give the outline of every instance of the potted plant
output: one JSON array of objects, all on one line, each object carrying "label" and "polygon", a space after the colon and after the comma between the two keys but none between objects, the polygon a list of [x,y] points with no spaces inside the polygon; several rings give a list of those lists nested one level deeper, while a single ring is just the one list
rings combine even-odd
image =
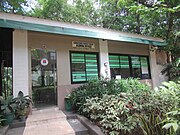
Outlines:
[{"label": "potted plant", "polygon": [[11,124],[14,119],[15,115],[14,116],[16,105],[13,100],[13,96],[9,96],[5,99],[4,97],[0,97],[1,107],[1,112],[2,110],[1,115],[4,117],[5,121],[3,123],[6,125]]},{"label": "potted plant", "polygon": [[24,96],[23,92],[21,91],[19,91],[18,95],[15,99],[14,97],[14,101],[16,105],[15,114],[17,119],[21,120],[21,121],[26,119],[29,114],[30,110],[30,105],[32,104],[32,100],[31,97],[27,95],[28,96]]}]

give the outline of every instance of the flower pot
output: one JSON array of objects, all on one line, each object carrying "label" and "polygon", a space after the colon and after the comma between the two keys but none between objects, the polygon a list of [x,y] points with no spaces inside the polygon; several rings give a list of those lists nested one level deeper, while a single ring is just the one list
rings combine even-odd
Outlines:
[{"label": "flower pot", "polygon": [[19,116],[19,121],[21,122],[26,120],[26,116]]},{"label": "flower pot", "polygon": [[72,111],[72,106],[69,98],[66,97],[65,100],[65,110],[68,111]]}]

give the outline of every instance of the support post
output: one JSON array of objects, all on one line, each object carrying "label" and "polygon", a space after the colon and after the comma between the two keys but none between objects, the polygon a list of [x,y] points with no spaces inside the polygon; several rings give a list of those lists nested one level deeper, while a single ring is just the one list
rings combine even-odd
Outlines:
[{"label": "support post", "polygon": [[109,60],[108,48],[108,44],[107,40],[105,40],[99,39],[99,43],[100,57],[100,74],[103,78],[108,79],[112,78],[111,77],[110,73]]},{"label": "support post", "polygon": [[28,67],[29,69],[28,52],[28,37],[27,31],[23,30],[17,30],[17,29],[13,31],[13,95],[16,96],[17,96],[18,92],[21,91],[25,94],[23,95],[28,95],[29,93],[29,72]]},{"label": "support post", "polygon": [[167,81],[167,77],[164,75],[162,75],[161,71],[166,67],[163,65],[158,64],[157,61],[156,50],[153,46],[149,45],[149,50],[150,64],[151,76],[153,88],[154,88],[158,86],[162,85],[163,80],[164,81]]}]

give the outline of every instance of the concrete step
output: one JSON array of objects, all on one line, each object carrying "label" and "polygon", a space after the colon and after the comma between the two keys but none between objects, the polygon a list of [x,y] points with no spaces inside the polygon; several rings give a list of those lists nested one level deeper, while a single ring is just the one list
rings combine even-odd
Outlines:
[{"label": "concrete step", "polygon": [[63,112],[66,116],[67,119],[77,119],[77,116],[75,112],[73,112],[63,111]]},{"label": "concrete step", "polygon": [[47,108],[39,110],[34,110],[32,114],[33,115],[29,115],[26,121],[26,126],[31,125],[32,125],[41,124],[39,123],[43,124],[47,122],[55,121],[57,120],[66,121],[66,115],[60,110],[56,107],[55,108],[53,107],[49,108]]},{"label": "concrete step", "polygon": [[83,125],[81,123],[78,119],[68,119],[68,121],[71,126],[74,130],[76,135],[90,135],[88,133],[88,129]]},{"label": "concrete step", "polygon": [[29,115],[26,121],[26,123],[25,127],[19,127],[13,128],[8,131],[7,135],[52,135],[75,135],[75,132],[68,122],[64,113],[56,107],[52,107],[50,108],[45,108],[37,110],[33,110],[32,115]]}]

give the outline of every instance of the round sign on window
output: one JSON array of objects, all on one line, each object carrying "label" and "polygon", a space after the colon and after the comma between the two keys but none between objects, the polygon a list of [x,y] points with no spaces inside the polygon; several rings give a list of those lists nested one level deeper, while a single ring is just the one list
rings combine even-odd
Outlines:
[{"label": "round sign on window", "polygon": [[48,60],[46,58],[42,58],[44,59],[41,59],[41,65],[46,66],[48,65]]}]

